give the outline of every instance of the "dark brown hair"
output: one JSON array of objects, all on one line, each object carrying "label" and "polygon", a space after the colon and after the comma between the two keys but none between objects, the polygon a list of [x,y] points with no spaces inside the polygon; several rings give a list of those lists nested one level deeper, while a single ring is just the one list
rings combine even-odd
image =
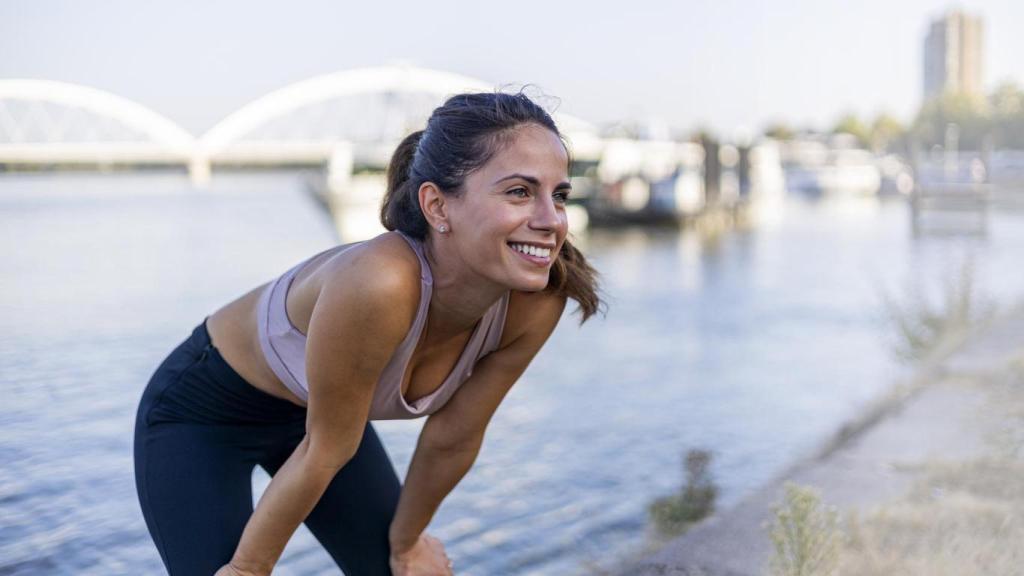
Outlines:
[{"label": "dark brown hair", "polygon": [[[432,113],[425,129],[408,135],[395,150],[387,170],[387,190],[381,208],[381,222],[387,230],[398,230],[422,240],[427,237],[428,225],[419,205],[418,191],[423,182],[432,182],[446,195],[458,196],[462,193],[465,179],[470,173],[486,164],[513,135],[516,128],[531,123],[547,128],[564,140],[550,115],[521,91],[517,93],[469,93],[452,96]],[[577,302],[581,316],[581,324],[595,313],[603,303],[598,295],[597,272],[567,238],[553,264],[545,290],[567,296]]]}]

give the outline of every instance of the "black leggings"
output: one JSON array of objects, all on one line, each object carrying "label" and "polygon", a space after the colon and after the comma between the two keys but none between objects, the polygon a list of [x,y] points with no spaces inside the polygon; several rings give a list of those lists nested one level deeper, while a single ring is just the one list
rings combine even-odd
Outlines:
[{"label": "black leggings", "polygon": [[[231,559],[252,510],[252,473],[257,463],[273,476],[304,437],[306,409],[256,389],[232,369],[211,343],[204,321],[160,364],[142,395],[135,423],[134,456],[136,486],[145,522],[170,575],[209,576]],[[388,531],[400,493],[400,484],[393,467],[372,426],[368,423],[356,455],[340,470],[304,523],[347,576],[388,574]]]}]

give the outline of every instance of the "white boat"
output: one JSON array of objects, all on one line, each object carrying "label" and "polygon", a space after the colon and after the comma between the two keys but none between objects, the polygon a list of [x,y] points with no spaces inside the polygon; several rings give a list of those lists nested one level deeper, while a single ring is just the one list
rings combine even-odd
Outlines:
[{"label": "white boat", "polygon": [[848,139],[832,137],[827,143],[819,140],[799,140],[786,142],[783,155],[788,190],[815,196],[838,195],[861,196],[876,196],[881,189],[882,175],[875,155],[866,150],[852,146]]}]

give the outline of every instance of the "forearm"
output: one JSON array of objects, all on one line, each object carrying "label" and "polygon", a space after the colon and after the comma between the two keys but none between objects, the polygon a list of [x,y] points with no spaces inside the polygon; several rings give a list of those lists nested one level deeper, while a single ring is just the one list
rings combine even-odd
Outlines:
[{"label": "forearm", "polygon": [[405,550],[412,546],[427,526],[440,504],[470,469],[475,460],[480,448],[480,441],[470,442],[458,448],[448,449],[438,449],[427,446],[421,441],[418,445],[410,464],[397,509],[391,525],[389,536],[392,550]]},{"label": "forearm", "polygon": [[245,527],[231,564],[239,568],[243,568],[258,574],[270,574],[291,536],[316,505],[337,471],[318,463],[309,450],[308,436],[297,447],[275,475],[263,494]]}]

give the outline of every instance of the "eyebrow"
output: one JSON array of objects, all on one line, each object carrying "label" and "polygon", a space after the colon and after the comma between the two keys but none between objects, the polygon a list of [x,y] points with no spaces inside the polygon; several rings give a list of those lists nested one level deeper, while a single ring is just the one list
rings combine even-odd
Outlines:
[{"label": "eyebrow", "polygon": [[[535,177],[518,173],[513,173],[495,181],[494,184],[497,184],[506,180],[515,179],[521,179],[526,181],[535,186],[540,186],[540,181]],[[568,188],[571,189],[571,185],[568,181],[563,181],[554,188],[557,190]]]}]

